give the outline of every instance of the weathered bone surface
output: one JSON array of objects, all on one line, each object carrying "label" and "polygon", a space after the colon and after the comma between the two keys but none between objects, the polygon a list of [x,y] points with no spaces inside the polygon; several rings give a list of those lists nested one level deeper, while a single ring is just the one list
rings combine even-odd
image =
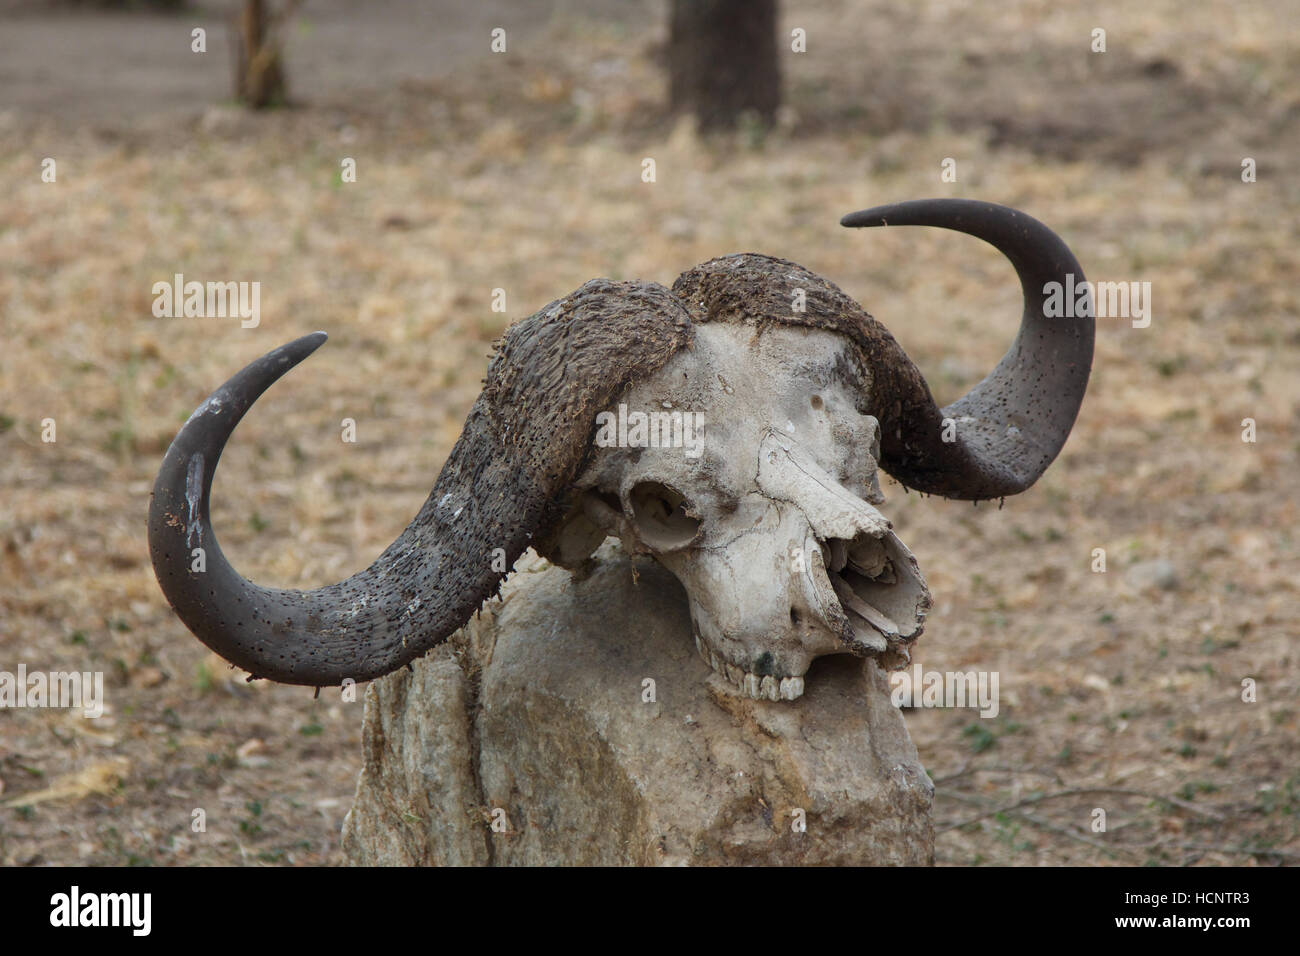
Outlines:
[{"label": "weathered bone surface", "polygon": [[347,861],[363,865],[494,865],[926,864],[932,862],[931,786],[874,662],[843,656],[819,664],[803,698],[791,703],[743,698],[701,662],[693,650],[685,596],[676,580],[650,557],[631,558],[611,543],[576,577],[527,555],[501,594],[441,648],[406,669],[374,682],[367,692],[363,739],[364,766],[342,838]]}]

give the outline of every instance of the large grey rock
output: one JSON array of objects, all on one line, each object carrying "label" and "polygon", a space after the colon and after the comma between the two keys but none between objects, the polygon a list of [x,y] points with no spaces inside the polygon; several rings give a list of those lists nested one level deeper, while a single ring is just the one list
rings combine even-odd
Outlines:
[{"label": "large grey rock", "polygon": [[344,829],[344,853],[357,864],[925,864],[932,863],[931,786],[877,666],[852,657],[827,657],[813,665],[801,700],[773,702],[739,697],[696,655],[684,593],[675,578],[649,559],[631,559],[607,545],[585,575],[571,575],[529,554],[496,601],[441,650],[371,685],[366,696],[363,772]]}]

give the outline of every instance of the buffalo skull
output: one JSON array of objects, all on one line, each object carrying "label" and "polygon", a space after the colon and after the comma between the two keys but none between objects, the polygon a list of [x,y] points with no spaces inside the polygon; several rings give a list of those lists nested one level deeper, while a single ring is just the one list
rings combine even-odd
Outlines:
[{"label": "buffalo skull", "polygon": [[[965,397],[940,410],[915,366],[885,329],[834,285],[792,262],[753,254],[722,256],[682,274],[670,290],[651,283],[594,280],[507,330],[488,369],[485,385],[427,501],[407,528],[369,568],[339,583],[309,591],[268,589],[241,578],[222,555],[209,521],[209,493],[219,456],[239,420],[262,392],[325,341],[323,332],[305,336],[258,359],[217,390],[185,423],[166,455],[150,502],[149,539],[157,579],[180,618],[207,646],[256,677],[316,686],[371,679],[395,670],[446,639],[492,595],[519,556],[530,546],[560,566],[578,570],[606,537],[618,537],[628,551],[651,554],[679,579],[687,593],[697,646],[712,668],[744,695],[774,700],[798,698],[811,660],[827,654],[877,655],[886,667],[902,664],[921,629],[931,599],[916,562],[879,509],[878,465],[911,489],[975,501],[1015,494],[1030,486],[1056,457],[1074,422],[1091,371],[1093,316],[1046,317],[1044,286],[1084,275],[1070,250],[1046,225],[1007,207],[967,200],[925,200],[883,206],[844,217],[844,226],[929,225],[959,230],[992,243],[1016,266],[1025,300],[1019,335],[999,365]],[[194,549],[204,549],[205,571],[191,570]]]}]

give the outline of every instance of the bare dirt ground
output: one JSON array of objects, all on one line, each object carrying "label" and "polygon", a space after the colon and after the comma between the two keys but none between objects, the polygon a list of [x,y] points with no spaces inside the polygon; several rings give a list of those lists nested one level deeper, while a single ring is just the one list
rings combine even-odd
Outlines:
[{"label": "bare dirt ground", "polygon": [[[527,5],[367,4],[365,17],[309,0],[290,43],[290,81],[300,106],[251,117],[225,104],[227,55],[220,29],[198,66],[186,42],[192,22],[219,25],[219,6],[169,17],[7,5],[0,16],[0,670],[103,670],[108,712],[96,721],[49,709],[0,712],[0,860],[7,864],[337,864],[338,834],[359,766],[361,703],[268,683],[247,684],[179,625],[154,583],[143,532],[148,495],[162,450],[205,394],[248,360],[301,333],[323,327],[332,341],[262,400],[224,456],[214,492],[214,521],[234,565],[261,583],[310,588],[366,566],[419,509],[476,393],[492,340],[510,323],[595,276],[663,281],[714,255],[749,250],[789,257],[837,282],[891,328],[946,403],[980,379],[1011,341],[1020,309],[1014,274],[996,252],[964,236],[925,230],[845,232],[840,214],[895,199],[948,194],[1007,202],[1045,220],[1073,246],[1090,278],[1152,283],[1152,324],[1101,319],[1091,391],[1064,454],[1034,488],[997,508],[923,498],[887,481],[888,510],[925,569],[937,602],[916,657],[925,670],[997,670],[1002,709],[992,721],[956,709],[909,710],[908,725],[934,780],[940,863],[1280,865],[1300,859],[1300,602],[1295,521],[1300,489],[1300,297],[1296,280],[1300,188],[1287,168],[1300,153],[1300,62],[1289,11],[1269,2],[1088,4],[1017,0],[961,10],[940,1],[810,0],[785,7],[781,30],[807,29],[808,53],[785,55],[786,108],[779,129],[704,140],[663,112],[665,11],[642,3]],[[153,318],[151,285],[174,274],[262,282],[262,321]],[[509,53],[487,54],[487,29],[507,28]],[[1093,27],[1107,29],[1107,53],[1088,52]],[[357,159],[358,182],[340,182],[341,158]],[[944,157],[957,159],[958,182],[939,182]],[[1258,183],[1241,182],[1242,157],[1257,160]],[[640,182],[642,158],[656,158],[657,183]],[[57,160],[57,183],[41,182],[42,158]],[[357,444],[339,441],[345,417],[357,421]],[[494,288],[507,290],[508,313],[490,310]],[[42,419],[56,419],[57,442],[42,442]],[[1257,702],[1242,702],[1242,679],[1257,681]],[[1107,811],[1107,832],[1091,830],[1096,808]]]}]

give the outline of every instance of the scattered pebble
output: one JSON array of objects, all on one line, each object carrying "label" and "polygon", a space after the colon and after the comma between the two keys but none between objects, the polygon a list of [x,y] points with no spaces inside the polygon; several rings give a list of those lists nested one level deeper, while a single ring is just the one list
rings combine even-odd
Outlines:
[{"label": "scattered pebble", "polygon": [[1137,563],[1128,568],[1125,574],[1126,581],[1133,587],[1139,590],[1154,588],[1169,591],[1176,590],[1179,586],[1179,577],[1173,563],[1165,559],[1155,559]]},{"label": "scattered pebble", "polygon": [[266,748],[264,741],[259,738],[251,738],[239,746],[236,750],[236,755],[242,760],[264,752]]},{"label": "scattered pebble", "polygon": [[134,675],[134,683],[138,686],[148,688],[157,686],[166,680],[166,676],[161,669],[154,667],[145,667],[137,670]]}]

